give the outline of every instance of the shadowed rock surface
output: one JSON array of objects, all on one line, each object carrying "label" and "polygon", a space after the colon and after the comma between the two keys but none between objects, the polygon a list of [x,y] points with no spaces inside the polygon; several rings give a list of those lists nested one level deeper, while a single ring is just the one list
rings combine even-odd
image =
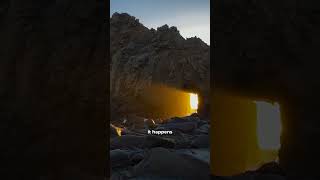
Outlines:
[{"label": "shadowed rock surface", "polygon": [[105,135],[106,105],[108,101],[106,96],[107,88],[106,68],[107,46],[104,7],[104,1],[82,1],[68,0],[64,1],[16,0],[8,0],[0,2],[0,94],[1,160],[3,167],[0,171],[2,179],[30,179],[71,179],[104,179],[107,156],[106,152],[107,142]]}]

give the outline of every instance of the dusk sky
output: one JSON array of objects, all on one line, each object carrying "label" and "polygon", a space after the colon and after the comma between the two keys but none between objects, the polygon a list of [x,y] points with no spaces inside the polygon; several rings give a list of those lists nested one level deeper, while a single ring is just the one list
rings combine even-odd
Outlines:
[{"label": "dusk sky", "polygon": [[210,46],[210,0],[110,0],[110,16],[115,12],[123,13],[127,13],[138,18],[141,23],[147,27],[156,29],[156,28],[166,24],[170,26],[176,26],[184,38],[187,38],[196,36],[200,38]]}]

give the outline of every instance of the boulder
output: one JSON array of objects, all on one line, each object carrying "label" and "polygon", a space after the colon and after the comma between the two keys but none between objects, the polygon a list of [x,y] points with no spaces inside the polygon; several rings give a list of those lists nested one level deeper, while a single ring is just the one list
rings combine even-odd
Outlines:
[{"label": "boulder", "polygon": [[144,147],[149,148],[156,147],[173,148],[175,145],[175,141],[169,138],[160,137],[158,136],[151,136],[149,135],[145,137],[145,140]]},{"label": "boulder", "polygon": [[111,139],[110,144],[110,148],[111,150],[118,149],[125,149],[148,148],[159,147],[172,148],[175,146],[175,142],[172,140],[168,138],[163,138],[163,137],[147,135],[147,136],[127,135],[123,135],[125,136],[121,136]]},{"label": "boulder", "polygon": [[210,146],[210,139],[209,135],[200,135],[196,137],[191,143],[191,147],[200,148],[209,148]]},{"label": "boulder", "polygon": [[210,164],[210,149],[208,148],[195,149],[193,148],[189,148],[187,149],[183,149],[175,150],[175,152],[181,154],[189,156],[193,156],[192,157],[202,161],[208,164]]},{"label": "boulder", "polygon": [[124,150],[116,149],[110,151],[110,164],[112,168],[116,168],[127,167],[136,164],[142,160],[144,158],[142,150]]},{"label": "boulder", "polygon": [[156,126],[155,121],[152,119],[145,119],[144,121],[144,125],[145,129],[154,129]]},{"label": "boulder", "polygon": [[187,133],[190,133],[197,128],[197,123],[195,122],[185,122],[183,123],[171,123],[163,124],[159,126],[159,129],[176,130]]},{"label": "boulder", "polygon": [[208,123],[206,123],[204,124],[195,130],[195,133],[198,134],[209,134],[210,126]]},{"label": "boulder", "polygon": [[116,150],[111,150],[110,153],[110,164],[112,168],[117,167],[123,167],[123,166],[125,167],[131,165],[132,163],[129,158],[130,153],[129,152],[125,150],[115,149]]},{"label": "boulder", "polygon": [[164,148],[154,148],[146,153],[146,158],[134,167],[131,173],[131,176],[135,176],[148,175],[153,176],[160,177],[187,179],[204,179],[202,180],[210,179],[210,172],[208,164],[196,159],[192,158],[187,158],[177,153],[171,151]]},{"label": "boulder", "polygon": [[143,148],[144,143],[145,141],[145,137],[132,135],[124,135],[126,136],[121,136],[114,138],[110,140],[110,150],[119,149],[128,149]]}]

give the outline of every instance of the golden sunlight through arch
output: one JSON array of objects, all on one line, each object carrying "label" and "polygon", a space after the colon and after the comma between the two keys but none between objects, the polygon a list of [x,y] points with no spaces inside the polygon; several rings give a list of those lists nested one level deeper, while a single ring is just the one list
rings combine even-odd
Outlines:
[{"label": "golden sunlight through arch", "polygon": [[198,95],[193,93],[190,93],[190,106],[191,110],[195,111],[196,112],[197,112],[198,106]]}]

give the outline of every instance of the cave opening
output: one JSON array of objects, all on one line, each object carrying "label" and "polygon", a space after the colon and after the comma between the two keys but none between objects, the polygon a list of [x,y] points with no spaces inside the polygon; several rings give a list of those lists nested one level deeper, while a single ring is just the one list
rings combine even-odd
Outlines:
[{"label": "cave opening", "polygon": [[141,106],[140,110],[137,110],[137,112],[141,112],[141,116],[155,119],[160,118],[165,119],[175,117],[183,117],[191,115],[198,112],[198,109],[200,105],[201,101],[198,93],[195,91],[180,89],[163,85],[153,85],[143,91],[137,100],[137,105]]},{"label": "cave opening", "polygon": [[218,94],[220,95],[214,95],[212,110],[211,151],[212,173],[216,175],[227,176],[239,174],[245,171],[256,169],[265,163],[278,160],[278,151],[280,147],[281,123],[281,109],[279,103],[260,100],[244,97]]}]

